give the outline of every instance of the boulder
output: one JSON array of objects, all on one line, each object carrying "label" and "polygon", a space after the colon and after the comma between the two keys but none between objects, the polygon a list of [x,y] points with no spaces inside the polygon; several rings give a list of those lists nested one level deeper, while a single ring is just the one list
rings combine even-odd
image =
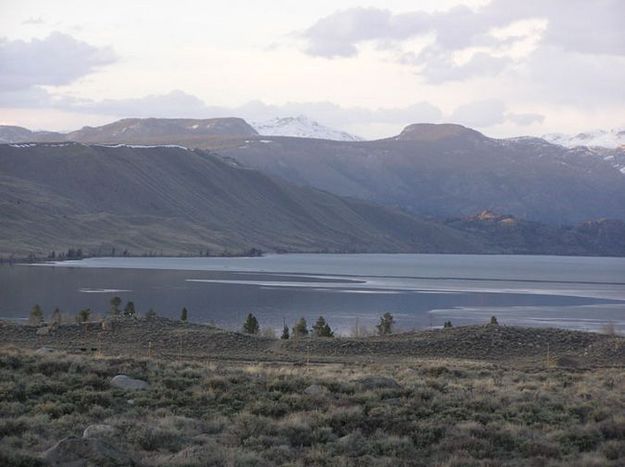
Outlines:
[{"label": "boulder", "polygon": [[128,390],[144,390],[149,388],[149,383],[145,381],[138,379],[131,378],[126,375],[117,375],[111,379],[111,385],[118,388]]},{"label": "boulder", "polygon": [[303,390],[305,391],[303,391],[305,395],[316,397],[322,396],[328,393],[330,391],[324,386],[319,385],[315,384],[313,384]]},{"label": "boulder", "polygon": [[55,352],[55,349],[49,347],[43,346],[35,351],[35,353],[40,354],[46,354]]},{"label": "boulder", "polygon": [[109,466],[128,466],[135,465],[131,457],[102,440],[94,438],[79,438],[71,436],[62,440],[48,450],[43,454],[42,459],[46,465],[69,467],[86,467],[106,465]]},{"label": "boulder", "polygon": [[111,436],[115,433],[115,428],[110,425],[104,424],[95,424],[87,426],[83,433],[83,438],[100,438],[104,437]]},{"label": "boulder", "polygon": [[356,381],[364,388],[368,390],[379,389],[400,389],[401,387],[394,378],[379,376],[367,376]]},{"label": "boulder", "polygon": [[37,328],[36,335],[40,336],[44,336],[49,334],[50,332],[50,328],[47,326]]}]

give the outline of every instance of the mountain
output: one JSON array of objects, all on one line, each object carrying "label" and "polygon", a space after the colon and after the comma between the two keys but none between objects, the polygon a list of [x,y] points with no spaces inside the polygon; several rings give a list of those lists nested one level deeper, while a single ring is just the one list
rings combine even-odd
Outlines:
[{"label": "mountain", "polygon": [[359,142],[342,142],[281,137],[263,137],[262,141],[254,138],[213,146],[221,153],[246,165],[302,185],[311,186],[338,194],[398,207],[418,215],[442,218],[467,216],[486,209],[509,213],[520,218],[556,225],[576,223],[595,218],[610,218],[625,219],[625,174],[618,170],[618,165],[606,156],[598,157],[594,149],[580,148],[569,149],[535,138],[494,139],[459,125],[416,124],[408,126],[400,135],[382,140]]},{"label": "mountain", "polygon": [[523,220],[509,215],[503,215],[488,211],[484,211],[476,215],[447,220],[446,225],[453,228],[481,238],[494,250],[502,249],[515,254],[533,254],[539,251],[548,251],[552,254],[565,255],[575,255],[582,251],[591,252],[595,255],[620,256],[625,255],[625,222],[617,220],[599,219],[601,220],[583,222],[574,226],[556,226]]},{"label": "mountain", "polygon": [[133,254],[196,254],[207,249],[216,254],[226,250],[237,252],[257,248],[268,251],[415,252],[478,252],[487,250],[482,242],[446,226],[417,219],[399,211],[341,197],[311,188],[297,186],[239,165],[204,151],[167,146],[90,145],[64,142],[0,145],[0,256],[33,254],[38,256],[75,247],[92,254],[109,254],[114,247],[119,252],[127,249]]},{"label": "mountain", "polygon": [[625,146],[625,128],[606,130],[597,130],[581,133],[574,135],[570,135],[559,133],[552,133],[544,135],[542,138],[552,143],[571,148],[579,146],[614,148]]},{"label": "mountain", "polygon": [[342,131],[330,128],[310,119],[305,116],[301,115],[296,117],[278,117],[268,121],[252,123],[252,125],[260,135],[273,136],[284,136],[342,141],[361,141],[361,138]]},{"label": "mountain", "polygon": [[34,131],[18,126],[0,125],[0,143],[18,143],[42,141],[61,141],[65,139],[65,134],[45,131]]},{"label": "mountain", "polygon": [[537,138],[526,137],[502,139],[490,138],[474,130],[455,124],[410,124],[398,136],[374,141],[339,141],[281,136],[262,136],[241,119],[192,120],[188,119],[125,119],[102,127],[81,129],[62,138],[88,143],[111,144],[179,145],[216,151],[222,156],[296,184],[402,209],[421,217],[460,218],[485,210],[508,213],[518,218],[555,225],[579,223],[589,219],[610,218],[625,219],[625,150],[581,147],[568,148]]},{"label": "mountain", "polygon": [[214,139],[249,137],[257,136],[257,132],[245,120],[237,118],[190,119],[138,118],[123,119],[100,127],[86,127],[65,135],[65,141],[106,144],[112,143],[139,144],[161,144],[165,139],[168,144],[176,144],[189,146]]},{"label": "mountain", "polygon": [[258,133],[244,119],[236,118],[189,119],[150,118],[126,118],[112,123],[97,127],[86,126],[79,130],[67,133],[45,132],[34,132],[25,128],[12,126],[0,125],[0,143],[59,142],[66,141],[101,144],[114,144],[118,143],[148,145],[158,145],[165,141],[169,144],[183,145],[191,147],[217,139],[241,138],[258,136]]}]

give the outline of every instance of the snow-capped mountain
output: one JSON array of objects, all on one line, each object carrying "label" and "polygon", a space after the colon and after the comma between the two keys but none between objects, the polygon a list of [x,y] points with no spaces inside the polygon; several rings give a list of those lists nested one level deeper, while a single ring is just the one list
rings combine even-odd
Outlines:
[{"label": "snow-capped mountain", "polygon": [[603,130],[597,130],[581,133],[574,135],[570,135],[558,133],[554,133],[543,135],[542,138],[552,143],[561,145],[570,148],[580,146],[597,147],[616,148],[621,146],[625,146],[625,129],[621,129]]},{"label": "snow-capped mountain", "polygon": [[278,117],[267,121],[259,122],[252,122],[251,124],[260,135],[271,136],[286,136],[340,141],[362,141],[363,139],[357,136],[325,126],[305,116],[301,115],[296,117]]}]

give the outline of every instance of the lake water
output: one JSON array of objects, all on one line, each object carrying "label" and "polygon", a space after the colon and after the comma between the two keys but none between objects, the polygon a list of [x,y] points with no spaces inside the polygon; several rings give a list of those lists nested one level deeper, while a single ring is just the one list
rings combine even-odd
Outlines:
[{"label": "lake water", "polygon": [[284,319],[290,326],[302,315],[311,323],[322,314],[338,332],[347,334],[357,322],[371,328],[386,310],[394,314],[399,328],[407,329],[435,327],[450,319],[455,324],[484,323],[494,314],[502,324],[597,330],[610,323],[625,332],[625,258],[604,258],[582,257],[373,254],[353,255],[310,254],[289,254],[250,258],[98,258],[42,265],[17,265],[0,267],[0,318],[24,319],[36,302],[48,313],[56,306],[72,314],[85,306],[105,315],[111,297],[118,295],[125,301],[132,300],[140,313],[152,308],[160,315],[177,318],[183,306],[188,308],[191,321],[213,323],[224,328],[238,329],[249,311],[255,314],[263,326],[281,329]]}]

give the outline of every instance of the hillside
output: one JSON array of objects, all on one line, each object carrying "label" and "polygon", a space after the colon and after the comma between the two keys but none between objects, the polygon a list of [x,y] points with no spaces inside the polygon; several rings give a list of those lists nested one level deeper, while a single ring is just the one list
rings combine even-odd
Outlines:
[{"label": "hillside", "polygon": [[625,175],[612,157],[581,148],[569,149],[534,138],[500,140],[489,138],[475,131],[456,125],[411,125],[396,137],[371,142],[340,142],[267,136],[262,143],[253,139],[237,144],[220,145],[219,152],[250,166],[300,184],[312,186],[340,194],[400,207],[416,214],[437,217],[464,217],[487,209],[511,214],[520,218],[556,225],[575,223],[602,217],[625,219]]},{"label": "hillside", "polygon": [[[313,137],[262,136],[242,119],[153,119],[126,119],[96,128],[87,127],[62,136],[63,140],[102,144],[174,144],[217,151],[246,165],[297,184],[395,207],[423,216],[439,218],[470,216],[487,209],[553,225],[570,224],[601,218],[625,219],[625,155],[618,149],[575,147],[568,148],[537,138],[526,137],[502,139],[489,138],[474,130],[453,124],[411,124],[395,137],[374,141],[335,141]],[[59,140],[58,135],[33,134],[31,141]],[[22,131],[19,142],[29,142]],[[260,133],[273,131],[260,128]]]},{"label": "hillside", "polygon": [[200,254],[208,249],[215,255],[227,249],[236,252],[254,248],[273,251],[477,252],[485,250],[480,242],[450,228],[417,219],[393,210],[339,197],[316,189],[299,187],[240,166],[203,151],[172,147],[103,146],[72,143],[0,145],[0,254],[5,255],[47,255],[51,250],[64,251],[70,248],[82,248],[86,253],[109,254],[113,248],[133,254]]},{"label": "hillside", "polygon": [[625,255],[625,222],[617,220],[602,219],[584,222],[571,226],[557,226],[519,219],[513,216],[497,214],[488,210],[476,215],[446,220],[445,225],[480,238],[494,251],[501,250],[516,254],[530,254],[547,251],[552,254],[563,255],[575,255],[584,250],[596,255],[619,256]]},{"label": "hillside", "polygon": [[63,325],[45,336],[37,336],[37,327],[0,324],[0,371],[3,418],[0,424],[0,465],[143,465],[168,466],[245,465],[359,465],[370,466],[421,465],[548,465],[552,466],[591,465],[619,466],[625,459],[622,385],[625,380],[623,338],[567,331],[478,326],[366,338],[304,338],[287,341],[222,331],[208,326],[143,319],[121,322],[106,330],[98,323]]}]

